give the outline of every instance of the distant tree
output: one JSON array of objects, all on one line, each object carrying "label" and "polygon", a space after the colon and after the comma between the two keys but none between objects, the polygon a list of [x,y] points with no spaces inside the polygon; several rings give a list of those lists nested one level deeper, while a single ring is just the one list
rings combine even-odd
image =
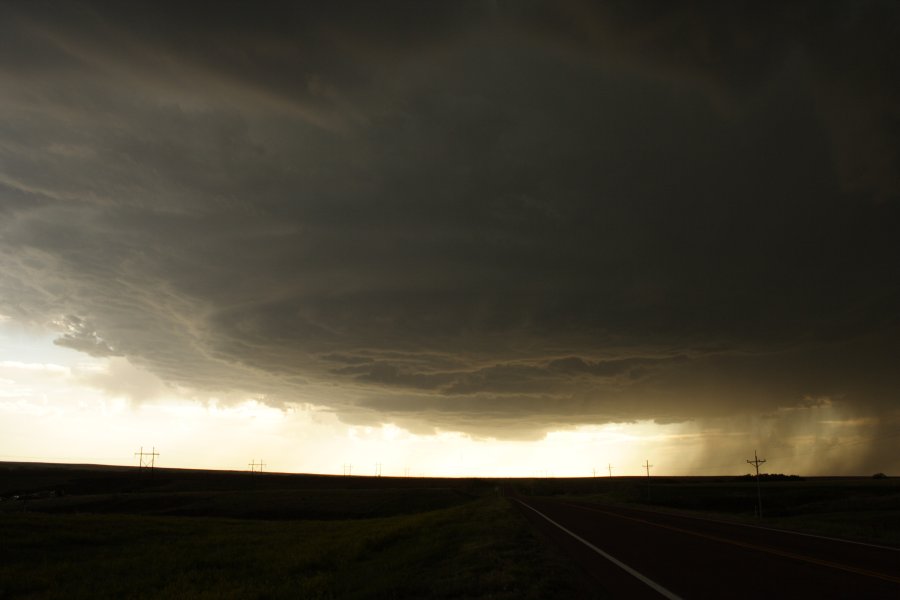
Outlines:
[{"label": "distant tree", "polygon": [[881,472],[877,472],[879,473],[875,473],[872,477],[874,479],[887,479],[888,477],[885,473]]}]

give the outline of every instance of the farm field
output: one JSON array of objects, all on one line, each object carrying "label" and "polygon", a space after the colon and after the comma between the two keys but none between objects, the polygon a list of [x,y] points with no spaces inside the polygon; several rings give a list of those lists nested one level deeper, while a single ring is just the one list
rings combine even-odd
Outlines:
[{"label": "farm field", "polygon": [[488,481],[326,477],[169,470],[158,470],[152,475],[119,469],[15,466],[0,467],[0,540],[0,598],[193,597],[224,598],[411,598],[564,598],[593,596],[579,573],[539,537]]},{"label": "farm field", "polygon": [[742,477],[662,477],[646,478],[453,479],[352,477],[167,469],[142,472],[132,468],[4,463],[0,469],[0,598],[168,597],[443,598],[616,598],[591,569],[575,563],[525,515],[515,497],[600,507],[634,507],[800,531],[900,547],[900,482],[896,479],[771,477],[761,483],[764,518],[756,517],[757,483]]}]

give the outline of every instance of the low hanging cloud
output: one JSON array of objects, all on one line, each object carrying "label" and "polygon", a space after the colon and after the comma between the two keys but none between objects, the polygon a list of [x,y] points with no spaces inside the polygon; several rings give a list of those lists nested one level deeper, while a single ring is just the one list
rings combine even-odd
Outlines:
[{"label": "low hanging cloud", "polygon": [[111,358],[102,369],[80,374],[78,378],[79,383],[101,390],[106,394],[113,397],[121,397],[138,402],[152,400],[173,392],[162,380],[145,370],[137,368],[122,358]]},{"label": "low hanging cloud", "polygon": [[900,380],[892,361],[900,349],[898,91],[891,58],[899,49],[886,24],[899,22],[894,3],[856,3],[820,12],[792,3],[767,14],[730,7],[703,14],[682,7],[655,13],[619,4],[360,4],[354,9],[280,5],[253,14],[228,5],[209,11],[161,3],[33,3],[0,7],[0,109],[0,313],[59,330],[58,343],[97,356],[124,357],[175,386],[261,395],[275,406],[298,401],[332,409],[348,423],[399,422],[413,430],[450,429],[491,437],[533,437],[555,427],[643,419],[672,422],[769,413],[823,396],[867,416],[896,415]]}]

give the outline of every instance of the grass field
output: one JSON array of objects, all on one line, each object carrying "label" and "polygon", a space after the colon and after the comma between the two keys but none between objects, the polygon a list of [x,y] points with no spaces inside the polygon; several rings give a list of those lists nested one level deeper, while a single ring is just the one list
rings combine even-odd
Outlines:
[{"label": "grass field", "polygon": [[[493,486],[450,480],[447,488],[435,487],[436,481],[368,481],[331,478],[327,484],[319,480],[283,479],[284,490],[244,477],[244,484],[265,489],[236,490],[238,483],[212,486],[230,488],[221,492],[177,491],[182,487],[163,475],[134,493],[119,489],[135,485],[130,473],[107,479],[93,489],[83,479],[97,480],[96,474],[62,474],[69,486],[64,496],[41,497],[40,489],[60,488],[62,479],[44,473],[19,474],[14,486],[22,496],[26,490],[37,495],[30,500],[6,500],[0,516],[0,598],[557,598],[590,597],[581,577],[539,537]],[[253,518],[220,518],[222,514],[240,513]]]},{"label": "grass field", "polygon": [[757,483],[734,477],[654,477],[647,486],[646,478],[522,479],[502,480],[345,477],[178,470],[159,470],[151,474],[123,468],[5,465],[0,469],[0,598],[573,598],[598,597],[586,578],[531,528],[503,494],[564,496],[585,502],[649,506],[872,542],[900,545],[900,479],[818,478],[764,481],[761,487],[765,517],[756,518]]},{"label": "grass field", "polygon": [[90,597],[327,598],[458,598],[526,598],[571,597],[573,590],[562,563],[556,563],[501,498],[488,498],[457,507],[410,516],[348,521],[303,521],[269,522],[198,518],[115,515],[72,515],[14,514],[0,518],[0,583],[3,597],[86,598]]},{"label": "grass field", "polygon": [[[326,489],[298,490],[233,490],[217,492],[152,492],[70,495],[30,501],[30,509],[46,513],[109,513],[166,516],[191,516],[263,519],[349,519],[391,516],[414,513],[459,505],[473,499],[454,490],[442,488],[404,489],[375,489],[366,490]],[[12,504],[8,510],[18,510]]]}]

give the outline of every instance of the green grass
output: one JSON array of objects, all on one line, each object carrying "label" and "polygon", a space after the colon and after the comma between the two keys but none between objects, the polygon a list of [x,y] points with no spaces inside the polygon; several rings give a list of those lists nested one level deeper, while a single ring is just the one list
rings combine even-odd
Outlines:
[{"label": "green grass", "polygon": [[459,506],[411,515],[369,519],[320,521],[256,521],[210,518],[161,517],[112,514],[65,514],[6,513],[0,516],[0,597],[69,598],[493,598],[564,598],[579,594],[572,583],[579,579],[531,530],[525,520],[500,497],[488,497]]}]

